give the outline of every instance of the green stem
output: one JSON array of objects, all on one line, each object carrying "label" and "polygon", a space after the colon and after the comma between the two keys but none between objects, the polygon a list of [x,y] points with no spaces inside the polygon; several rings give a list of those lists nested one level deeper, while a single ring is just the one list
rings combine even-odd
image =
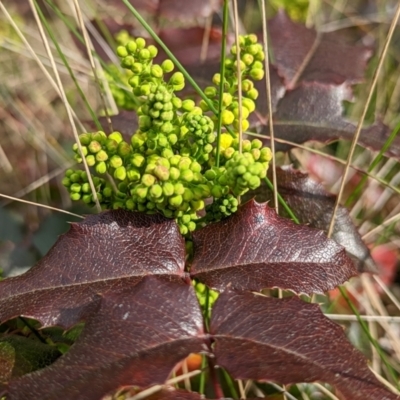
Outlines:
[{"label": "green stem", "polygon": [[[278,192],[278,200],[279,202],[295,223],[300,224],[300,222],[293,212],[282,197]],[[265,180],[266,183],[269,188],[269,189],[273,191],[274,189],[272,182],[266,177]]]},{"label": "green stem", "polygon": [[207,356],[205,355],[203,355],[201,368],[202,370],[202,372],[200,376],[199,393],[204,395],[205,391],[206,375],[206,371],[205,371],[207,364]]},{"label": "green stem", "polygon": [[228,16],[229,6],[228,0],[224,0],[223,13],[223,29],[222,38],[221,55],[220,74],[219,95],[218,110],[217,133],[216,161],[216,166],[219,167],[220,163],[220,141],[222,125],[222,100],[224,91],[225,71],[226,46],[226,42],[228,26]]},{"label": "green stem", "polygon": [[[374,159],[368,169],[368,173],[374,170],[374,169],[379,163],[382,159],[383,155],[388,149],[391,145],[393,141],[396,137],[400,130],[400,121],[392,131],[389,137],[386,141],[376,157]],[[369,176],[364,174],[360,181],[352,193],[347,200],[345,204],[348,207],[353,201],[361,192]]]},{"label": "green stem", "polygon": [[[393,368],[388,361],[386,357],[378,343],[372,336],[367,325],[363,319],[361,318],[359,313],[357,309],[347,294],[346,290],[343,286],[339,286],[339,290],[342,295],[353,312],[356,315],[357,319],[368,338],[377,351],[381,359],[386,366],[388,371],[395,382],[398,380],[395,373]],[[398,384],[398,389],[400,384]]]},{"label": "green stem", "polygon": [[223,369],[221,369],[232,396],[235,399],[239,399],[239,396],[237,391],[234,385],[233,381],[231,377],[226,370],[222,368]]}]

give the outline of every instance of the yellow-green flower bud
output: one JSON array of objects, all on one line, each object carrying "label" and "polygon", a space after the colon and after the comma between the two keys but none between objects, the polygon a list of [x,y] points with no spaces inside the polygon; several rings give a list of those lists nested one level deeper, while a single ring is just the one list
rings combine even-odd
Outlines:
[{"label": "yellow-green flower bud", "polygon": [[160,185],[156,184],[150,187],[149,193],[151,197],[156,199],[161,197],[163,193],[162,187]]},{"label": "yellow-green flower bud", "polygon": [[183,181],[187,182],[191,182],[193,180],[194,176],[193,172],[189,169],[185,169],[187,170],[181,170],[181,176],[180,176]]},{"label": "yellow-green flower bud", "polygon": [[134,54],[135,53],[137,49],[137,45],[135,41],[131,40],[129,41],[128,41],[126,45],[126,49],[130,54]]},{"label": "yellow-green flower bud", "polygon": [[127,169],[127,177],[129,181],[134,182],[138,181],[139,180],[141,176],[140,171],[135,168],[131,167],[128,171]]},{"label": "yellow-green flower bud", "polygon": [[249,98],[242,98],[242,106],[246,107],[248,109],[249,113],[252,113],[255,109],[255,104],[253,100]]},{"label": "yellow-green flower bud", "polygon": [[209,86],[204,89],[204,93],[207,97],[212,98],[214,98],[217,94],[217,89],[213,86]]},{"label": "yellow-green flower bud", "polygon": [[183,201],[183,199],[181,195],[174,195],[168,199],[168,203],[173,207],[177,207],[181,205]]},{"label": "yellow-green flower bud", "polygon": [[144,174],[142,177],[141,181],[145,186],[149,187],[155,184],[156,180],[155,176],[154,176],[150,174]]},{"label": "yellow-green flower bud", "polygon": [[246,94],[247,97],[253,100],[256,100],[258,97],[259,93],[257,89],[253,88],[254,89],[249,90]]},{"label": "yellow-green flower bud", "polygon": [[79,201],[81,197],[81,194],[76,192],[72,192],[71,194],[70,192],[70,196],[71,200],[75,201]]},{"label": "yellow-green flower bud", "polygon": [[161,67],[165,73],[169,73],[173,71],[174,67],[174,65],[172,61],[168,59],[167,59],[162,62]]},{"label": "yellow-green flower bud", "polygon": [[151,70],[151,75],[156,78],[162,78],[163,76],[163,69],[158,65],[152,65]]},{"label": "yellow-green flower bud", "polygon": [[222,124],[225,125],[229,125],[233,123],[234,119],[234,114],[230,111],[226,109],[224,110],[223,110],[221,114]]},{"label": "yellow-green flower bud", "polygon": [[175,86],[177,85],[181,85],[185,82],[183,74],[180,72],[175,72],[171,77],[169,83]]},{"label": "yellow-green flower bud", "polygon": [[116,52],[119,57],[123,58],[127,56],[128,54],[128,52],[125,46],[118,46]]},{"label": "yellow-green flower bud", "polygon": [[174,193],[174,186],[171,182],[167,181],[168,182],[164,182],[162,185],[163,194],[168,197],[172,196]]},{"label": "yellow-green flower bud", "polygon": [[86,146],[91,142],[92,138],[92,137],[91,133],[84,133],[79,135],[79,138],[81,145]]},{"label": "yellow-green flower bud", "polygon": [[96,153],[95,157],[97,162],[103,162],[107,160],[108,160],[108,154],[103,150],[101,150],[97,153]]},{"label": "yellow-green flower bud", "polygon": [[122,181],[126,179],[126,170],[124,166],[119,166],[114,172],[114,178]]},{"label": "yellow-green flower bud", "polygon": [[182,100],[176,96],[172,98],[171,101],[175,109],[180,109],[182,106]]},{"label": "yellow-green flower bud", "polygon": [[182,109],[189,112],[192,111],[195,106],[195,102],[194,101],[190,99],[187,99],[182,102]]},{"label": "yellow-green flower bud", "polygon": [[155,167],[152,173],[160,180],[162,181],[166,181],[169,179],[170,175],[169,169],[165,166],[161,165],[159,165]]},{"label": "yellow-green flower bud", "polygon": [[174,181],[178,180],[180,176],[180,172],[178,168],[174,167],[171,167],[170,170],[170,179],[174,180]]},{"label": "yellow-green flower bud", "polygon": [[117,168],[123,165],[123,161],[121,157],[117,155],[115,155],[111,157],[109,161],[109,165],[113,168]]},{"label": "yellow-green flower bud", "polygon": [[[152,122],[151,118],[147,115],[142,115],[140,116],[139,117],[139,129],[143,132],[145,132],[151,128]],[[135,137],[134,135],[133,137]]]},{"label": "yellow-green flower bud", "polygon": [[88,150],[92,153],[94,154],[100,152],[98,151],[102,150],[102,145],[97,141],[93,140],[93,142],[92,140],[88,146]]},{"label": "yellow-green flower bud", "polygon": [[139,37],[137,38],[136,39],[136,44],[138,49],[141,50],[139,49],[144,49],[145,45],[146,47],[146,42],[144,38]]},{"label": "yellow-green flower bud", "polygon": [[107,171],[107,167],[105,162],[103,161],[102,161],[98,163],[95,168],[97,173],[100,174],[105,174]]},{"label": "yellow-green flower bud", "polygon": [[155,58],[156,57],[158,53],[158,48],[153,45],[149,45],[147,48],[150,53],[150,57],[153,58]]},{"label": "yellow-green flower bud", "polygon": [[178,183],[174,184],[174,193],[178,195],[182,195],[184,192],[185,188],[183,184],[180,182],[176,182]]}]

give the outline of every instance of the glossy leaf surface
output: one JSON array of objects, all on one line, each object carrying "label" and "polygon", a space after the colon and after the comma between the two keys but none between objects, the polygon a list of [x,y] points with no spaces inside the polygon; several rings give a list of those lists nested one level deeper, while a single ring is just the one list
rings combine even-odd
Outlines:
[{"label": "glossy leaf surface", "polygon": [[295,297],[281,299],[266,297],[249,293],[228,292],[221,293],[213,309],[211,320],[211,333],[215,341],[214,350],[217,364],[226,368],[235,379],[252,379],[260,381],[274,381],[284,384],[319,381],[327,382],[335,386],[346,400],[361,400],[370,399],[393,400],[400,398],[385,389],[376,379],[369,369],[363,355],[349,343],[341,328],[323,315],[317,304],[306,303]]},{"label": "glossy leaf surface", "polygon": [[116,293],[109,293],[102,298],[99,310],[88,320],[83,332],[69,352],[48,368],[25,376],[11,382],[8,399],[12,400],[32,398],[51,400],[62,399],[98,400],[108,393],[126,385],[132,385],[143,387],[163,383],[168,377],[175,364],[191,353],[203,350],[203,323],[201,311],[193,287],[182,282],[165,282],[156,277],[148,276],[134,288]]},{"label": "glossy leaf surface", "polygon": [[[277,173],[278,189],[280,194],[285,200],[291,209],[295,210],[296,216],[302,224],[307,224],[310,226],[327,232],[328,230],[334,206],[336,200],[336,196],[326,191],[321,184],[311,179],[308,175],[290,167],[285,167],[281,168],[277,168]],[[362,272],[368,271],[373,272],[378,270],[368,248],[363,241],[346,208],[339,205],[332,238],[344,247],[349,254],[353,257],[359,271]]]},{"label": "glossy leaf surface", "polygon": [[60,237],[48,254],[26,273],[0,282],[0,321],[21,315],[39,320],[45,326],[58,324],[68,327],[82,319],[86,314],[95,310],[97,306],[96,300],[102,294],[116,291],[136,285],[143,276],[150,274],[174,276],[183,276],[185,255],[184,242],[174,221],[158,215],[147,215],[119,210],[88,216],[83,222],[71,224],[71,230]]},{"label": "glossy leaf surface", "polygon": [[280,217],[266,204],[260,204],[254,201],[250,201],[239,208],[237,213],[226,219],[206,227],[194,233],[194,257],[191,271],[191,275],[207,285],[218,290],[229,288],[244,290],[258,290],[277,287],[299,293],[321,293],[337,286],[357,274],[354,265],[341,246],[326,237],[322,231],[295,224],[289,220]]}]

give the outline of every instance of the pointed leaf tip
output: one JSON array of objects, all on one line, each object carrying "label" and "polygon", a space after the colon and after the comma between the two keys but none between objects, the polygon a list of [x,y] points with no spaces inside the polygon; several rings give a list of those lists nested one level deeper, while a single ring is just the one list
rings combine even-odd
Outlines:
[{"label": "pointed leaf tip", "polygon": [[14,278],[9,278],[0,282],[0,321],[21,315],[40,320],[44,326],[60,324],[65,327],[73,325],[95,309],[94,300],[98,299],[98,294],[134,286],[147,274],[182,277],[184,273],[185,253],[184,241],[175,222],[160,215],[149,215],[121,210],[113,210],[89,216],[81,222],[75,223],[67,233],[61,236],[46,256],[26,273]]},{"label": "pointed leaf tip", "polygon": [[322,231],[295,224],[291,221],[278,216],[266,203],[260,203],[252,200],[240,207],[237,213],[222,221],[206,226],[193,234],[194,246],[194,257],[190,275],[217,290],[223,290],[227,287],[239,290],[257,290],[276,287],[298,293],[322,293],[343,283],[357,274],[355,267],[343,248],[334,241],[326,237]]}]

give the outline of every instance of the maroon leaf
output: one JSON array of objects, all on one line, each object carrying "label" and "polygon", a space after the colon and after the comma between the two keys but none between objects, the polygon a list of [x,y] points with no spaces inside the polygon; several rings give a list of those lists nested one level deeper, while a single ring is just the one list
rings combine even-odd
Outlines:
[{"label": "maroon leaf", "polygon": [[[277,138],[300,144],[312,140],[326,143],[341,139],[352,140],[356,129],[355,125],[343,117],[343,110],[342,101],[351,99],[351,91],[346,84],[336,86],[321,84],[315,83],[303,83],[297,88],[286,93],[279,103],[274,118],[274,131]],[[358,143],[363,146],[375,150],[380,150],[388,137],[391,131],[387,126],[378,122],[368,127],[362,129],[360,138]],[[400,159],[400,139],[395,139],[391,147],[385,154]],[[279,151],[287,151],[291,146],[277,142],[275,147]],[[263,133],[269,136],[269,129],[265,125]]]},{"label": "maroon leaf", "polygon": [[[278,168],[276,169],[278,185],[278,190],[291,209],[295,210],[295,214],[301,223],[327,232],[328,230],[334,206],[336,200],[336,196],[326,191],[322,185],[311,179],[308,175],[290,167]],[[344,247],[348,253],[353,258],[359,272],[377,272],[377,267],[368,248],[364,243],[346,208],[342,206],[339,206],[335,222],[332,238],[338,243]]]},{"label": "maroon leaf", "polygon": [[[327,34],[321,34],[319,44],[301,75],[300,80],[309,82],[313,81],[339,85],[345,82],[352,84],[363,80],[365,67],[372,54],[371,49],[361,46],[348,45],[344,43],[343,37],[336,32]],[[279,75],[283,77],[286,85],[290,88],[291,82],[296,75],[312,48],[317,38],[317,32],[292,21],[282,9],[269,21],[268,26],[274,57],[274,62],[278,70]]]},{"label": "maroon leaf", "polygon": [[341,328],[326,318],[321,312],[318,305],[303,302],[295,297],[282,299],[270,298],[249,293],[237,293],[228,291],[221,294],[213,308],[210,331],[215,341],[214,351],[217,364],[226,368],[235,379],[251,379],[261,381],[274,381],[284,384],[319,381],[327,382],[335,386],[347,400],[362,400],[369,399],[392,400],[400,398],[385,389],[376,379],[370,371],[364,358],[347,340]]},{"label": "maroon leaf", "polygon": [[158,215],[148,215],[120,210],[114,210],[95,215],[90,215],[82,223],[73,223],[69,232],[61,236],[46,256],[27,272],[22,275],[0,281],[0,321],[21,315],[37,319],[45,326],[58,324],[67,327],[77,322],[97,307],[95,300],[99,298],[99,294],[131,287],[138,283],[143,276],[153,274],[179,277],[183,275],[185,255],[184,241],[175,222]]},{"label": "maroon leaf", "polygon": [[289,220],[280,217],[266,203],[260,204],[252,200],[240,207],[237,213],[222,221],[207,226],[193,234],[194,246],[194,257],[191,269],[191,275],[207,285],[218,290],[229,288],[241,290],[258,290],[276,287],[293,291],[297,293],[322,293],[335,287],[357,274],[355,267],[343,248],[334,241],[327,238],[322,231],[295,224]]},{"label": "maroon leaf", "polygon": [[150,276],[143,279],[135,288],[115,293],[109,293],[102,298],[99,311],[88,320],[83,332],[70,351],[48,368],[25,376],[11,382],[8,396],[9,400],[32,398],[49,400],[64,399],[97,400],[122,386],[131,385],[142,387],[163,383],[168,377],[175,364],[193,352],[199,353],[203,348],[204,340],[202,314],[193,287],[180,282],[166,282]]}]

